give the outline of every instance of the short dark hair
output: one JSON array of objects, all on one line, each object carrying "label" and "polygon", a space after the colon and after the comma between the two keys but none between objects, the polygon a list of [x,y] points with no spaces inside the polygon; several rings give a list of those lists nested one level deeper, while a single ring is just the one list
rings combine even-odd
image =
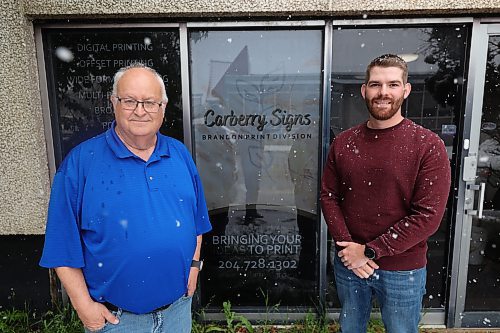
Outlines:
[{"label": "short dark hair", "polygon": [[365,79],[365,83],[368,83],[370,76],[370,72],[373,67],[395,67],[399,68],[403,70],[403,83],[406,84],[408,80],[408,69],[407,64],[404,59],[397,55],[393,54],[385,54],[380,56],[379,56],[371,61],[366,70]]}]

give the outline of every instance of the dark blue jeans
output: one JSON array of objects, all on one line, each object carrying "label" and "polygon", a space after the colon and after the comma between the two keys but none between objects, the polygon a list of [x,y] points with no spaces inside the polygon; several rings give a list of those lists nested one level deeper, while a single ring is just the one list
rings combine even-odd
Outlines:
[{"label": "dark blue jeans", "polygon": [[426,273],[426,268],[407,271],[399,271],[375,270],[374,274],[367,279],[361,279],[343,265],[336,255],[334,262],[334,270],[338,295],[342,307],[339,319],[342,333],[357,333],[366,332],[372,306],[372,299],[374,295],[379,304],[383,322],[387,333],[417,333],[421,314],[422,298],[425,293]]}]

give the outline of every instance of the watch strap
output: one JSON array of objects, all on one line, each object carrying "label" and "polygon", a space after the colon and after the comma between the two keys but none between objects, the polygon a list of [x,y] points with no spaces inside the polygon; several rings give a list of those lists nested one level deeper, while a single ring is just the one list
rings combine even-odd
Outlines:
[{"label": "watch strap", "polygon": [[203,267],[203,260],[195,260],[193,259],[191,263],[191,267],[197,268],[201,271]]}]

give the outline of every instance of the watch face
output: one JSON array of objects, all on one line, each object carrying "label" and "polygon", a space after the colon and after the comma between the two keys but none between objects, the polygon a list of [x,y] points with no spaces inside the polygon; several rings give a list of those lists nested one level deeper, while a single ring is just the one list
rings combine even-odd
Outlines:
[{"label": "watch face", "polygon": [[375,251],[372,248],[366,247],[364,252],[365,256],[369,259],[374,259],[376,255]]}]

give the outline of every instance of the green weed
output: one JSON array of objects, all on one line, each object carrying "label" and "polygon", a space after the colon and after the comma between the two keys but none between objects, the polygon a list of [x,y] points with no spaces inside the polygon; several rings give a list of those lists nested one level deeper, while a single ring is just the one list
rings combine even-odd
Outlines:
[{"label": "green weed", "polygon": [[[210,323],[193,320],[192,333],[209,333],[213,332],[236,333],[333,333],[338,332],[338,324],[329,322],[324,316],[319,316],[312,309],[307,313],[304,319],[285,327],[277,327],[267,316],[257,327],[253,327],[249,320],[244,316],[233,311],[231,307],[231,302],[223,302],[224,323]],[[0,333],[79,333],[83,332],[83,327],[74,309],[68,305],[64,307],[57,307],[43,314],[38,314],[33,311],[29,311],[27,308],[23,311],[14,309],[0,311]],[[369,322],[367,333],[381,333],[385,332],[381,320],[377,319],[373,319]],[[279,310],[277,305],[270,306],[267,302],[266,309],[268,314]],[[203,309],[200,315],[203,318]]]},{"label": "green weed", "polygon": [[0,332],[5,333],[14,333],[26,331],[29,329],[29,316],[27,312],[14,309],[10,310],[0,311]]},{"label": "green weed", "polygon": [[222,328],[218,326],[211,326],[206,329],[205,333],[214,332],[237,333],[241,333],[243,328],[246,330],[242,332],[255,333],[253,327],[247,318],[241,315],[237,314],[231,310],[231,303],[228,301],[223,302],[223,310],[226,322],[226,327]]},{"label": "green weed", "polygon": [[83,328],[79,319],[76,313],[71,307],[67,306],[68,307],[57,308],[40,315],[33,311],[31,311],[26,307],[24,311],[14,309],[8,310],[0,311],[0,333],[79,333],[83,332]]}]

